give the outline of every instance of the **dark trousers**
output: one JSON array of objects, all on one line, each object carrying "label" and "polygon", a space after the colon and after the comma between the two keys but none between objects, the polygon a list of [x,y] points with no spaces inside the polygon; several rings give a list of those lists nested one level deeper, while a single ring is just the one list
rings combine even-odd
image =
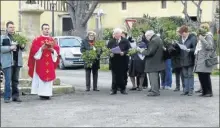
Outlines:
[{"label": "dark trousers", "polygon": [[174,69],[176,80],[176,88],[179,89],[180,89],[180,80],[181,78],[182,87],[184,88],[185,87],[184,84],[184,80],[183,75],[181,70],[183,69],[181,68],[177,68],[175,69]]},{"label": "dark trousers", "polygon": [[13,66],[12,69],[12,78],[11,76],[12,80],[12,98],[16,98],[19,97],[19,88],[18,90],[19,79],[20,67],[16,66]]},{"label": "dark trousers", "polygon": [[200,72],[202,73],[198,73],[199,80],[203,91],[201,92],[205,95],[206,94],[212,94],[212,85],[210,75],[210,73],[204,73]]},{"label": "dark trousers", "polygon": [[120,88],[120,91],[124,91],[126,88],[125,80],[126,76],[124,75],[127,75],[127,72],[123,72],[119,73],[121,72],[116,72],[111,70],[112,74],[112,90],[113,92],[117,92],[118,88]]},{"label": "dark trousers", "polygon": [[90,89],[91,85],[91,71],[93,75],[93,89],[97,89],[98,74],[98,69],[92,68],[87,68],[85,69],[86,75],[86,88],[89,89]]},{"label": "dark trousers", "polygon": [[[142,86],[144,87],[148,87],[148,80],[147,73],[145,73],[144,81]],[[139,78],[138,76],[136,80],[137,86],[138,87],[139,87],[140,81],[139,82]]]}]

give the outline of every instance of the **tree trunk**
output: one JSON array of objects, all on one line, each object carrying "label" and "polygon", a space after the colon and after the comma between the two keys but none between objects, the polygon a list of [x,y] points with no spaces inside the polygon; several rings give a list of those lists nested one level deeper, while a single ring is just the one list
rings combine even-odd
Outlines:
[{"label": "tree trunk", "polygon": [[187,8],[188,8],[187,0],[181,0],[182,3],[184,7],[182,14],[183,13],[185,17],[185,21],[187,25],[191,24],[191,22],[190,17],[189,17]]},{"label": "tree trunk", "polygon": [[80,24],[76,24],[75,31],[74,29],[72,35],[74,36],[78,36],[82,38],[83,39],[86,37],[87,33],[87,25],[83,26]]},{"label": "tree trunk", "polygon": [[[85,38],[87,34],[87,23],[90,18],[92,15],[98,4],[98,1],[85,1],[67,0],[66,2],[68,5],[68,11],[72,20],[73,28],[73,30],[72,35],[82,37],[80,38]],[[88,6],[91,5],[91,7]]]},{"label": "tree trunk", "polygon": [[196,27],[199,27],[201,23],[202,13],[201,5],[203,0],[199,0],[199,1],[197,4],[194,0],[191,2],[193,2],[197,9],[197,22]]}]

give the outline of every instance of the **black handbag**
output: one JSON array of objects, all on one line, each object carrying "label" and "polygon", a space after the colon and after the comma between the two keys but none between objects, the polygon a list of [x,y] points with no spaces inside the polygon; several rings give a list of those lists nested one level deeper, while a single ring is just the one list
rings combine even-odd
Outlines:
[{"label": "black handbag", "polygon": [[205,61],[206,66],[209,67],[219,64],[218,59],[218,55],[217,57],[216,51],[217,43],[216,45],[214,41],[214,46],[213,47],[214,49],[212,53],[211,52],[211,56],[210,54],[207,59]]},{"label": "black handbag", "polygon": [[218,57],[216,56],[214,57],[212,57],[205,60],[206,66],[209,67],[216,65],[220,62],[218,62]]}]

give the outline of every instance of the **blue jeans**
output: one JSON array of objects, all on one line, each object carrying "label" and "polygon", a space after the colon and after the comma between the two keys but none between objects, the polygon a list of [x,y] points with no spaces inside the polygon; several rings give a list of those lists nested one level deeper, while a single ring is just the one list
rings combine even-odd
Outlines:
[{"label": "blue jeans", "polygon": [[161,75],[162,81],[162,86],[166,86],[171,87],[172,85],[172,70],[171,63],[171,59],[167,59],[165,62],[166,66],[166,68],[164,72],[162,72],[162,77]]},{"label": "blue jeans", "polygon": [[10,67],[6,68],[4,68],[3,71],[5,79],[4,95],[4,100],[10,100],[11,96],[11,79],[12,73],[11,75],[12,71],[12,68]]},{"label": "blue jeans", "polygon": [[182,70],[184,80],[184,84],[185,88],[184,87],[184,92],[189,93],[187,92],[193,93],[194,87],[194,77],[193,68],[195,67],[191,66],[187,66],[189,67],[183,67]]}]

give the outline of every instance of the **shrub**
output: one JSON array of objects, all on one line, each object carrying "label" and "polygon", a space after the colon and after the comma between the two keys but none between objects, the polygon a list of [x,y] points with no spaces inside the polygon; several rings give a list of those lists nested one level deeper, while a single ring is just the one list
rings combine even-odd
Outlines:
[{"label": "shrub", "polygon": [[108,40],[112,38],[113,29],[111,28],[105,28],[103,31],[103,40]]}]

